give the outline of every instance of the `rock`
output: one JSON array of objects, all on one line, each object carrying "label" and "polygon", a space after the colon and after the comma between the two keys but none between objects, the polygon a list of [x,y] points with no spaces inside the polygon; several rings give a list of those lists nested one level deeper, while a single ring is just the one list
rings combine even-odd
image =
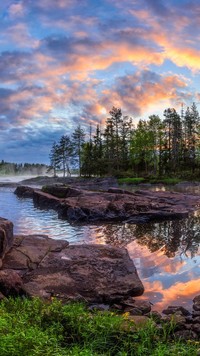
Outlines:
[{"label": "rock", "polygon": [[0,301],[6,298],[0,291]]},{"label": "rock", "polygon": [[89,306],[88,309],[88,310],[92,310],[93,312],[93,310],[100,311],[108,311],[110,308],[110,306],[106,304],[93,304]]},{"label": "rock", "polygon": [[174,333],[174,337],[177,339],[184,340],[198,340],[198,336],[197,335],[194,331],[190,330],[179,330],[181,331],[177,331]]},{"label": "rock", "polygon": [[162,320],[170,323],[172,322],[174,324],[175,328],[175,330],[181,330],[185,329],[186,319],[184,316],[178,313],[173,313],[175,314],[170,314],[166,316],[163,317]]},{"label": "rock", "polygon": [[193,311],[192,314],[193,318],[194,317],[200,316],[200,311]]},{"label": "rock", "polygon": [[59,198],[76,197],[80,195],[81,195],[81,193],[80,189],[77,189],[69,187],[62,185],[48,185],[42,188],[43,193],[44,192],[50,194]]},{"label": "rock", "polygon": [[196,304],[200,304],[200,295],[197,296],[193,299],[193,303]]},{"label": "rock", "polygon": [[167,309],[163,310],[162,313],[166,315],[175,314],[176,312],[176,315],[178,311],[179,312],[184,316],[188,316],[191,315],[190,312],[183,307],[181,306],[168,306]]},{"label": "rock", "polygon": [[137,328],[139,327],[143,327],[144,326],[149,322],[149,318],[145,316],[141,316],[131,315],[127,318],[130,320],[134,323]]},{"label": "rock", "polygon": [[124,312],[127,313],[127,312],[131,315],[137,315],[138,316],[143,315],[142,311],[140,309],[136,308],[129,307],[125,307]]},{"label": "rock", "polygon": [[149,313],[149,315],[156,323],[160,323],[162,319],[162,315],[157,311],[153,311]]},{"label": "rock", "polygon": [[199,312],[200,310],[200,304],[196,304],[198,303],[194,304],[193,303],[193,307],[194,311]]},{"label": "rock", "polygon": [[200,325],[200,316],[195,317],[193,319],[193,323],[199,323]]},{"label": "rock", "polygon": [[52,240],[46,236],[35,236],[18,237],[14,242],[14,246],[7,255],[3,264],[3,268],[14,268],[20,272],[28,295],[33,296],[41,296],[46,297],[55,296],[67,300],[84,300],[90,303],[101,303],[112,304],[130,296],[137,296],[143,294],[144,288],[137,274],[136,269],[125,248],[112,247],[108,245],[72,245],[68,246],[68,243],[62,240]]},{"label": "rock", "polygon": [[[132,223],[143,222],[148,222],[152,220],[161,220],[182,218],[188,216],[189,213],[195,210],[196,206],[200,204],[200,197],[187,194],[167,192],[152,192],[143,190],[132,193],[118,189],[110,188],[109,192],[98,192],[77,188],[56,186],[44,187],[45,192],[38,190],[34,190],[33,197],[34,203],[43,208],[53,208],[59,212],[59,217],[73,221],[89,222],[98,221],[124,221]],[[23,188],[26,193],[28,187],[16,189],[16,194],[20,195]]]},{"label": "rock", "polygon": [[28,186],[18,186],[14,192],[18,197],[23,197],[27,198],[31,197],[31,198],[33,197],[34,189]]},{"label": "rock", "polygon": [[151,310],[151,305],[149,301],[145,300],[138,300],[131,298],[128,299],[123,301],[122,303],[130,308],[136,309],[135,308],[140,310],[142,314],[145,314],[150,312]]},{"label": "rock", "polygon": [[8,252],[12,245],[13,241],[13,223],[6,219],[0,218],[0,269],[2,265],[2,261],[6,253]]},{"label": "rock", "polygon": [[12,296],[16,297],[17,296],[27,295],[26,294],[22,280],[18,273],[16,271],[10,270],[6,269],[8,270],[0,270],[0,291],[3,295],[4,296],[8,297]]},{"label": "rock", "polygon": [[37,268],[48,253],[55,252],[60,252],[70,244],[64,240],[56,240],[49,238],[45,235],[29,235],[27,236],[16,236],[13,243],[13,247],[4,259],[3,268],[9,268],[21,271],[23,273],[27,272],[28,270],[32,270]]},{"label": "rock", "polygon": [[198,336],[199,338],[200,336],[200,323],[198,323],[193,325],[192,324],[192,329]]}]

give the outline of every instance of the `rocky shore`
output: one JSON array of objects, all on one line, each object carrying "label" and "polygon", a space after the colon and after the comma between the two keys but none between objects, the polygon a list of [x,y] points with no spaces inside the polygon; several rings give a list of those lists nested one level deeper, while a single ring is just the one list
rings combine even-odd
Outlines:
[{"label": "rocky shore", "polygon": [[170,306],[161,313],[151,311],[151,303],[147,300],[142,300],[135,298],[143,293],[144,289],[133,262],[130,258],[126,249],[113,247],[108,245],[69,245],[67,241],[51,239],[43,235],[13,236],[13,225],[10,221],[0,218],[0,260],[1,264],[0,275],[0,300],[12,296],[41,297],[49,300],[53,297],[60,298],[63,302],[76,301],[83,301],[87,303],[89,309],[110,310],[120,313],[126,313],[129,319],[133,320],[138,325],[144,325],[151,316],[159,327],[166,321],[172,321],[175,326],[175,335],[179,338],[200,340],[200,295],[194,298],[192,313],[181,306]]},{"label": "rocky shore", "polygon": [[98,191],[83,189],[77,186],[68,186],[61,184],[56,184],[52,185],[47,185],[41,189],[35,189],[28,186],[19,186],[14,192],[21,197],[32,197],[35,205],[44,208],[52,208],[58,211],[58,216],[71,222],[89,223],[94,222],[124,221],[130,223],[145,223],[151,221],[157,221],[169,219],[181,219],[186,217],[200,207],[200,196],[196,196],[191,194],[187,194],[171,192],[154,192],[147,190],[139,190],[133,193],[125,190],[113,187],[105,191]]}]

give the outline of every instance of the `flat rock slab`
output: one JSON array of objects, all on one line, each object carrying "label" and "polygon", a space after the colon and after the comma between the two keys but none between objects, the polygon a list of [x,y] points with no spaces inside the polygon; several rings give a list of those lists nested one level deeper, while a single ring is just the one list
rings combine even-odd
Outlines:
[{"label": "flat rock slab", "polygon": [[68,245],[68,243],[62,240],[54,240],[42,235],[39,236],[33,235],[24,237],[20,236],[16,237],[13,247],[6,256],[3,263],[3,270],[8,270],[13,269],[18,272],[22,279],[26,293],[31,296],[40,296],[48,298],[55,296],[67,300],[84,300],[88,302],[103,303],[113,303],[116,301],[120,301],[130,296],[139,296],[144,292],[144,288],[138,276],[133,262],[130,258],[126,249],[113,247],[106,245]]},{"label": "flat rock slab", "polygon": [[[84,222],[82,223],[109,221],[124,221],[132,223],[145,223],[153,220],[156,221],[170,219],[179,219],[187,217],[190,213],[200,208],[200,196],[188,194],[169,192],[154,192],[147,190],[139,190],[134,193],[117,188],[111,188],[106,192],[99,192],[87,190],[76,189],[64,186],[50,185],[52,186],[45,186],[45,191],[37,190],[32,189],[32,195],[35,205],[46,209],[53,208],[57,210],[60,218],[66,219],[72,222]],[[31,188],[21,186],[14,192],[18,195],[26,197],[27,191],[29,195]]]}]

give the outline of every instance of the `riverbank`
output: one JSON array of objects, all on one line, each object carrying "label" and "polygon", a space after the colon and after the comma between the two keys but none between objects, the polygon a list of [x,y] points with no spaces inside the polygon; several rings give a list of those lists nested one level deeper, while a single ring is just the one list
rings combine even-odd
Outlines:
[{"label": "riverbank", "polygon": [[31,300],[25,299],[9,299],[0,303],[0,313],[1,317],[0,332],[0,344],[1,356],[41,356],[46,355],[53,356],[123,356],[173,356],[177,355],[188,356],[199,356],[200,348],[200,341],[194,338],[192,331],[187,331],[187,339],[184,334],[181,336],[180,331],[174,321],[163,321],[158,324],[155,320],[156,315],[150,319],[146,320],[140,317],[136,322],[129,313],[116,314],[115,312],[104,311],[93,308],[88,309],[83,303],[71,303],[62,305],[55,299],[47,303],[35,298]]}]

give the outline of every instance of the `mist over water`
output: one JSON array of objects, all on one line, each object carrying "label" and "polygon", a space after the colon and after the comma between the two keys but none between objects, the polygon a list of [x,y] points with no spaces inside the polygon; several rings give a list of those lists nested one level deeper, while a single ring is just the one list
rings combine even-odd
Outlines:
[{"label": "mist over water", "polygon": [[[126,247],[137,268],[140,277],[145,287],[145,292],[142,298],[148,298],[153,304],[153,308],[157,310],[163,310],[168,304],[179,305],[183,305],[190,309],[193,297],[199,293],[200,277],[200,216],[198,212],[193,216],[186,219],[173,221],[167,221],[159,223],[139,224],[140,225],[122,223],[79,226],[70,224],[65,220],[58,219],[57,214],[54,210],[44,210],[34,206],[32,199],[18,197],[13,193],[15,188],[4,187],[0,187],[0,216],[11,220],[14,224],[14,234],[45,234],[55,239],[64,239],[72,243],[92,243],[109,244]],[[10,180],[14,182],[15,176]],[[16,180],[22,178],[16,176]]]}]

